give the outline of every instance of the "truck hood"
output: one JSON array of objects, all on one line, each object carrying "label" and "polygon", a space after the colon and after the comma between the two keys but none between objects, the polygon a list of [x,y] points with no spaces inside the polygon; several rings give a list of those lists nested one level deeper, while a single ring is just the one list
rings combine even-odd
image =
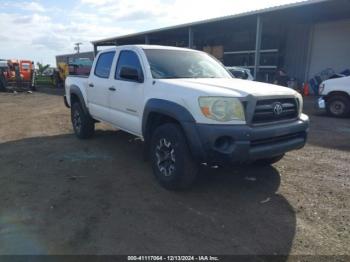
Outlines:
[{"label": "truck hood", "polygon": [[238,79],[220,78],[205,79],[201,79],[172,79],[160,80],[160,82],[171,84],[197,90],[205,93],[209,96],[223,96],[244,97],[248,95],[259,96],[292,96],[297,93],[292,89],[276,85],[252,81]]}]

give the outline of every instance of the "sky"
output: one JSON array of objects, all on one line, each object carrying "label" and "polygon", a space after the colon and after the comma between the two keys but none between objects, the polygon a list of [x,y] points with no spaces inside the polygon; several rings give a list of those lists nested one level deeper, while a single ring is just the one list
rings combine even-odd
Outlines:
[{"label": "sky", "polygon": [[218,0],[212,1],[204,0],[87,0],[0,0],[0,58],[7,59],[28,59],[55,66],[55,56],[61,54],[74,53],[74,43],[82,41],[81,51],[92,51],[91,41],[111,37],[117,36],[175,25],[254,10],[295,2],[299,0]]}]

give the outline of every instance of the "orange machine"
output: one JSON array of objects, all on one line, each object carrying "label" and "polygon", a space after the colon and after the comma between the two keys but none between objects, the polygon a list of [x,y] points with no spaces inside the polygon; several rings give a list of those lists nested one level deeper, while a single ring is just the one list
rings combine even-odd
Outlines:
[{"label": "orange machine", "polygon": [[34,63],[32,61],[28,60],[20,60],[19,63],[20,73],[23,81],[31,81],[34,69]]},{"label": "orange machine", "polygon": [[31,82],[34,70],[34,65],[32,61],[28,60],[8,60],[9,71],[8,74],[8,80],[11,81],[16,81],[14,80],[26,82]]},{"label": "orange machine", "polygon": [[27,60],[7,60],[7,68],[2,69],[3,73],[5,77],[4,81],[6,81],[6,85],[8,86],[20,88],[29,88],[34,90],[35,89],[34,76],[34,70],[35,70],[33,61]]}]

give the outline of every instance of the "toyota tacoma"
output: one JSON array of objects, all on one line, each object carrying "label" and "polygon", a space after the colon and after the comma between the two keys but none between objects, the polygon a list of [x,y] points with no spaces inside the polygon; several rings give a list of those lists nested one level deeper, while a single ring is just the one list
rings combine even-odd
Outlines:
[{"label": "toyota tacoma", "polygon": [[221,165],[236,163],[247,163],[272,164],[280,160],[286,152],[302,148],[306,142],[309,125],[309,117],[302,113],[303,103],[302,97],[294,90],[280,86],[231,78],[232,76],[219,61],[204,52],[182,48],[147,45],[117,46],[119,47],[98,52],[88,77],[68,76],[65,83],[65,103],[71,110],[71,120],[76,137],[83,139],[91,137],[94,133],[95,122],[103,122],[141,138],[144,142],[145,154],[151,162],[155,177],[167,189],[182,189],[190,187],[195,181],[200,164]]}]

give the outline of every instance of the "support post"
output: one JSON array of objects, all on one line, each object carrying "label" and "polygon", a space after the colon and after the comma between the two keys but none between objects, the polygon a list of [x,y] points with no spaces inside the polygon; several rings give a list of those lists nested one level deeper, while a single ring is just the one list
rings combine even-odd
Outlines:
[{"label": "support post", "polygon": [[308,46],[306,60],[306,66],[304,78],[304,82],[307,83],[309,79],[310,68],[311,58],[313,43],[315,27],[315,25],[311,25],[309,30],[311,31],[309,33]]},{"label": "support post", "polygon": [[256,34],[255,53],[255,58],[254,73],[254,77],[255,81],[257,79],[257,75],[259,71],[260,61],[260,56],[261,42],[263,25],[260,14],[257,17]]},{"label": "support post", "polygon": [[188,30],[188,48],[192,48],[191,49],[193,48],[194,39],[194,35],[192,27],[189,27]]},{"label": "support post", "polygon": [[98,52],[97,47],[97,46],[98,45],[94,44],[94,56],[95,58]]},{"label": "support post", "polygon": [[150,40],[148,35],[145,35],[145,44],[148,45],[150,44]]}]

